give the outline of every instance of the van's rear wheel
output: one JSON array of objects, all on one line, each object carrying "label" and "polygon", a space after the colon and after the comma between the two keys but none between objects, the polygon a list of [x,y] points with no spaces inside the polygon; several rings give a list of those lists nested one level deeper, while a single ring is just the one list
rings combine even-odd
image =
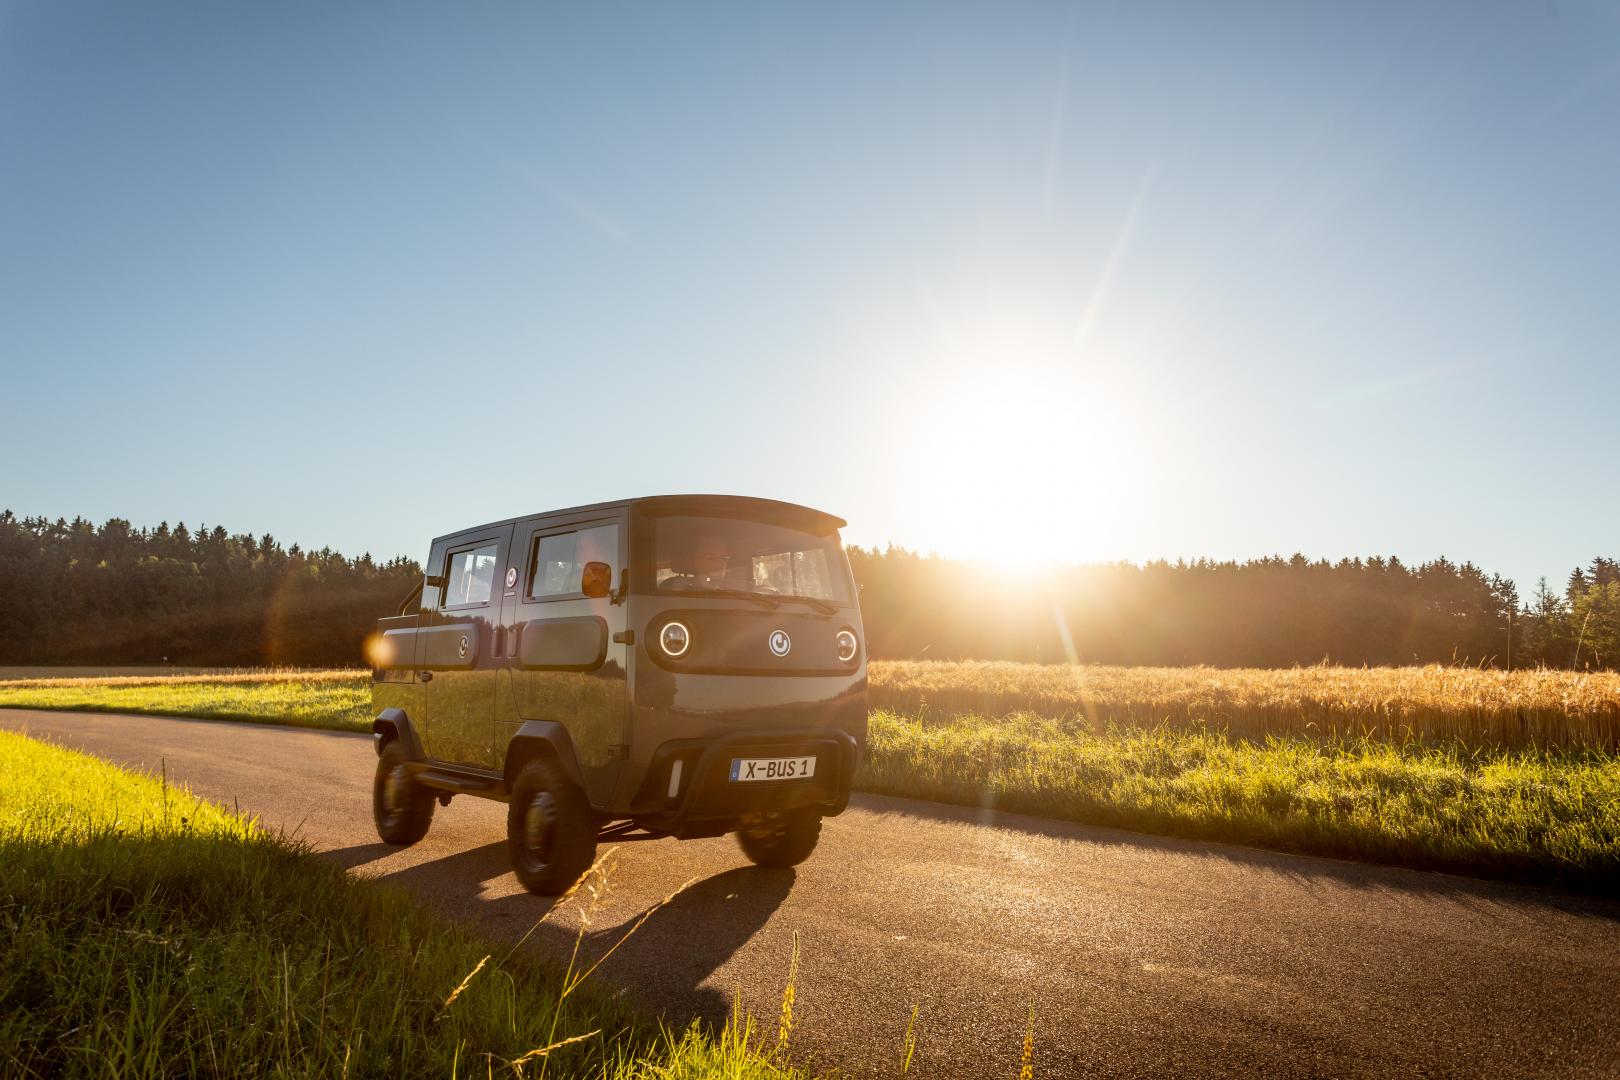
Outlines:
[{"label": "van's rear wheel", "polygon": [[373,798],[374,818],[379,836],[386,843],[397,845],[411,845],[422,839],[428,830],[433,814],[434,792],[417,782],[408,772],[406,754],[397,739],[391,739],[381,751],[375,776]]},{"label": "van's rear wheel", "polygon": [[791,867],[803,862],[816,847],[820,834],[822,815],[812,807],[793,810],[764,813],[744,822],[737,834],[741,849],[754,864],[767,867]]},{"label": "van's rear wheel", "polygon": [[554,762],[539,757],[524,766],[512,788],[508,811],[508,845],[515,874],[526,889],[539,895],[556,896],[567,890],[593,863],[597,842],[597,821],[582,790],[568,780]]}]

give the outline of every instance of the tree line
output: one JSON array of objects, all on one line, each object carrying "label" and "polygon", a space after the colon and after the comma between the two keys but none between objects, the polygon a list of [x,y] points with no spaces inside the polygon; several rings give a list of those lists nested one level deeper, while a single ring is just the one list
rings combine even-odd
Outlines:
[{"label": "tree line", "polygon": [[0,513],[0,665],[175,663],[183,666],[346,665],[362,663],[361,644],[380,616],[391,612],[422,577],[419,565],[405,558],[378,563],[368,555],[350,559],[325,547],[317,552],[284,546],[271,535],[230,534],[221,526],[137,528],[117,517],[99,526],[83,519],[18,518],[9,510]]},{"label": "tree line", "polygon": [[[1508,579],[1442,558],[1411,567],[1392,557],[1313,562],[1300,555],[1235,562],[1116,563],[1020,572],[911,552],[851,547],[849,555],[860,593],[869,650],[873,657],[1276,667],[1318,663],[1389,665],[1430,663],[1597,668],[1620,668],[1620,561],[1601,558],[1573,571],[1561,592],[1542,581],[1526,602]],[[183,666],[342,665],[361,663],[364,637],[420,582],[421,567],[411,559],[377,560],[283,545],[273,537],[230,533],[222,526],[136,528],[125,520],[19,518],[0,511],[0,665],[169,663]]]},{"label": "tree line", "polygon": [[1117,664],[1284,667],[1325,662],[1350,665],[1468,664],[1495,667],[1620,667],[1620,562],[1602,558],[1574,571],[1561,594],[1541,581],[1529,603],[1522,603],[1512,580],[1443,558],[1410,567],[1394,557],[1312,561],[1299,554],[1231,563],[1206,560],[1069,566],[1024,574],[892,548],[882,551],[851,548],[871,654],[891,658],[959,658],[1091,662]]}]

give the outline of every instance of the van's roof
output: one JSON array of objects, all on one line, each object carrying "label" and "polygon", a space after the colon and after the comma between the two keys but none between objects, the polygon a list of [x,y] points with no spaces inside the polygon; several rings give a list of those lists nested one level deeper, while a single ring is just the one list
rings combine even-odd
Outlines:
[{"label": "van's roof", "polygon": [[781,501],[743,496],[708,494],[673,494],[631,498],[537,512],[461,529],[435,538],[435,542],[463,534],[541,517],[564,517],[630,506],[644,513],[656,516],[736,516],[778,521],[821,534],[845,527],[845,519],[809,507]]}]

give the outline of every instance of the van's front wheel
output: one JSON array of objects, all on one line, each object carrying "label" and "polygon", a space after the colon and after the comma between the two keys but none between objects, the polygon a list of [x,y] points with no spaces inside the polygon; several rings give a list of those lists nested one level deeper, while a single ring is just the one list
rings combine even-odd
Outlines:
[{"label": "van's front wheel", "polygon": [[397,739],[392,739],[382,748],[374,781],[374,818],[379,836],[386,843],[396,845],[411,845],[421,840],[428,830],[433,814],[434,792],[419,783],[408,773],[406,754]]},{"label": "van's front wheel", "polygon": [[819,839],[822,815],[812,807],[793,810],[764,813],[744,822],[737,834],[741,849],[754,864],[767,867],[789,867],[799,865],[812,853]]},{"label": "van's front wheel", "polygon": [[521,884],[530,892],[546,896],[559,895],[575,883],[594,861],[597,841],[597,823],[583,792],[563,775],[554,762],[541,758],[525,764],[512,788],[508,811],[508,843],[513,868]]}]

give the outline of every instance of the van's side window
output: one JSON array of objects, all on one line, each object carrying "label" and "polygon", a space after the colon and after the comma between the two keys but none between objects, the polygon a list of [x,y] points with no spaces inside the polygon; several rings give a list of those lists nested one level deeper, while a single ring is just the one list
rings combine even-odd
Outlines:
[{"label": "van's side window", "polygon": [[537,538],[531,554],[528,596],[533,599],[580,594],[581,589],[584,566],[591,561],[608,564],[612,573],[611,588],[617,588],[621,571],[619,564],[619,537],[617,524],[607,524],[564,533],[551,534]]},{"label": "van's side window", "polygon": [[447,608],[466,605],[487,603],[491,597],[496,570],[497,545],[493,543],[471,550],[458,552],[450,557],[442,606]]}]

